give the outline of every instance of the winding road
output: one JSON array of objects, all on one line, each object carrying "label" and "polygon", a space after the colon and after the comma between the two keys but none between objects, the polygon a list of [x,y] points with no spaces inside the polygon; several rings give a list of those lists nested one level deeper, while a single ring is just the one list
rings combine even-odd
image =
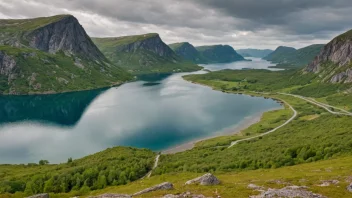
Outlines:
[{"label": "winding road", "polygon": [[276,131],[278,129],[286,125],[292,121],[297,115],[297,112],[291,105],[284,101],[286,105],[288,105],[290,109],[294,112],[293,116],[291,118],[281,125],[269,131],[256,136],[251,137],[235,141],[231,142],[230,146],[227,148],[230,148],[234,146],[235,145],[240,142],[249,140],[259,137],[264,136],[271,133]]},{"label": "winding road", "polygon": [[[352,113],[340,108],[326,104],[322,103],[312,99],[307,98],[303,96],[291,94],[285,93],[280,93],[278,94],[291,96],[302,99],[313,104],[325,109],[326,110],[331,113],[337,115],[343,115],[352,116]],[[343,112],[337,112],[330,109],[331,108],[336,109],[341,111]]]}]

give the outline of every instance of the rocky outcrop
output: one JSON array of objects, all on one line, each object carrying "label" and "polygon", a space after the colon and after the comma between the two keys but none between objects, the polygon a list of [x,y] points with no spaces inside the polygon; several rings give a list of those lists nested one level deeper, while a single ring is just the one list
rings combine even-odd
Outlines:
[{"label": "rocky outcrop", "polygon": [[125,194],[105,194],[101,195],[88,197],[91,198],[133,198],[129,195]]},{"label": "rocky outcrop", "polygon": [[352,193],[352,183],[350,183],[347,187],[346,189],[350,192]]},{"label": "rocky outcrop", "polygon": [[210,173],[208,173],[200,177],[190,180],[185,183],[187,185],[192,184],[209,185],[216,185],[220,184],[220,182],[215,176]]},{"label": "rocky outcrop", "polygon": [[337,180],[325,180],[321,181],[321,184],[317,185],[323,187],[332,185],[336,185],[340,182]]},{"label": "rocky outcrop", "polygon": [[173,189],[173,184],[168,182],[164,182],[164,183],[148,188],[138,192],[132,195],[132,196],[136,196],[147,193],[159,190],[168,190]]},{"label": "rocky outcrop", "polygon": [[301,186],[290,186],[280,189],[268,189],[268,190],[261,193],[260,195],[250,196],[250,198],[270,198],[283,197],[287,197],[294,198],[292,197],[299,198],[326,198],[325,196],[318,194],[313,193],[307,190],[307,187]]},{"label": "rocky outcrop", "polygon": [[43,194],[34,195],[32,196],[26,198],[49,198],[49,194],[45,193]]},{"label": "rocky outcrop", "polygon": [[330,82],[335,83],[343,82],[347,83],[351,83],[352,81],[352,69],[347,69],[346,71],[339,73],[335,75],[331,78]]},{"label": "rocky outcrop", "polygon": [[[159,56],[169,57],[174,55],[174,53],[170,47],[163,42],[158,34],[150,34],[146,35],[137,35],[141,37],[147,37],[144,39],[138,39],[137,41],[129,43],[125,45],[121,45],[116,47],[116,51],[125,52],[132,53],[130,52],[135,52],[139,50],[145,50],[153,53],[158,55]],[[122,39],[126,39],[123,37],[119,38]]]},{"label": "rocky outcrop", "polygon": [[15,59],[8,55],[4,52],[0,51],[0,74],[2,75],[6,75],[6,76],[10,75],[16,66],[16,62]]}]

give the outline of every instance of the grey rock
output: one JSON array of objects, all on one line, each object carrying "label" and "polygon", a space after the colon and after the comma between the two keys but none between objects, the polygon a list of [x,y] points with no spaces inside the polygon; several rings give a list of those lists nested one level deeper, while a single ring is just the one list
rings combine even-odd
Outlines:
[{"label": "grey rock", "polygon": [[30,33],[25,36],[28,41],[29,39],[29,45],[34,48],[47,52],[51,53],[55,53],[61,50],[66,53],[71,54],[78,54],[82,55],[87,58],[94,60],[95,59],[104,59],[103,55],[93,43],[85,31],[76,18],[70,15],[68,15],[59,20],[55,22],[39,28]]},{"label": "grey rock", "polygon": [[347,187],[346,189],[350,192],[352,193],[352,183],[350,183]]},{"label": "grey rock", "polygon": [[210,173],[208,173],[200,177],[190,180],[185,183],[186,185],[199,183],[201,185],[216,185],[220,184],[220,182],[215,176]]},{"label": "grey rock", "polygon": [[133,194],[132,196],[135,196],[151,192],[159,190],[168,190],[173,189],[173,184],[168,182],[164,182],[164,183],[148,188]]},{"label": "grey rock", "polygon": [[49,198],[49,194],[45,193],[43,194],[39,194],[28,197],[26,198]]},{"label": "grey rock", "polygon": [[335,185],[339,183],[339,181],[337,180],[325,180],[321,181],[321,184],[317,186],[322,186],[322,187],[326,186]]},{"label": "grey rock", "polygon": [[13,71],[16,66],[16,62],[15,59],[8,55],[2,51],[0,51],[0,74],[2,75],[9,76]]},{"label": "grey rock", "polygon": [[89,197],[91,198],[131,198],[131,196],[126,194],[103,194],[102,195],[94,196]]},{"label": "grey rock", "polygon": [[186,193],[178,194],[169,194],[162,197],[165,198],[209,198],[211,197],[207,197],[201,194],[193,194],[189,192],[184,192]]},{"label": "grey rock", "polygon": [[250,196],[250,198],[274,198],[279,197],[298,198],[326,198],[325,196],[318,194],[313,193],[307,190],[307,187],[303,186],[289,186],[281,189],[268,189],[268,190],[263,192],[259,195]]},{"label": "grey rock", "polygon": [[255,190],[262,190],[265,189],[261,186],[258,186],[254,184],[249,184],[247,187],[247,188]]}]

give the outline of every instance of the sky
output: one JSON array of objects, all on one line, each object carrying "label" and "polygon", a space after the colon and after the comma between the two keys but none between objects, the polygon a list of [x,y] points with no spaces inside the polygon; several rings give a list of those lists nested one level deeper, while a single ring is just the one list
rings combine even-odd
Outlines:
[{"label": "sky", "polygon": [[91,37],[110,37],[149,33],[154,32],[159,33],[161,38],[167,43],[182,42],[187,41],[195,45],[229,44],[236,49],[248,48],[267,49],[273,49],[281,45],[299,48],[312,44],[326,43],[336,36],[352,28],[352,0],[346,0],[98,0],[0,0],[0,18],[29,18],[65,14],[71,14],[75,16]]}]

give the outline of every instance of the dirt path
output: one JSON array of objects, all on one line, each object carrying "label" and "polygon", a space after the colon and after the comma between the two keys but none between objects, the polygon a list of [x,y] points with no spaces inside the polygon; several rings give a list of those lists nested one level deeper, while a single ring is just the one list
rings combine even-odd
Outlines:
[{"label": "dirt path", "polygon": [[151,176],[152,172],[158,165],[160,154],[158,154],[155,159],[155,160],[152,170],[147,173],[147,175],[142,178],[148,177],[146,178],[149,178]]},{"label": "dirt path", "polygon": [[286,125],[292,121],[297,115],[297,112],[291,105],[284,101],[294,113],[292,117],[284,123],[281,125],[269,131],[256,136],[251,137],[235,141],[231,142],[231,145],[227,148],[230,148],[234,146],[235,145],[240,142],[249,140],[259,137],[261,137],[276,131],[278,129]]}]

